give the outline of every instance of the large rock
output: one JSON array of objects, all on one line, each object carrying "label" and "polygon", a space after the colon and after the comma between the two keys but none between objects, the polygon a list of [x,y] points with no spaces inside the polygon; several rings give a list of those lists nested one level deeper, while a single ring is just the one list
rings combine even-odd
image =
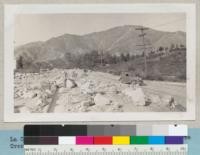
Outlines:
[{"label": "large rock", "polygon": [[74,80],[68,79],[66,81],[66,88],[71,88],[69,89],[77,87],[77,85]]},{"label": "large rock", "polygon": [[110,105],[112,101],[105,96],[105,95],[98,94],[94,97],[94,101],[96,105]]},{"label": "large rock", "polygon": [[[171,110],[175,110],[176,106],[177,108],[177,103],[174,97],[169,95],[164,95],[166,96],[163,96],[162,100],[163,104],[170,108]],[[179,109],[181,110],[179,111],[182,111],[184,107]]]},{"label": "large rock", "polygon": [[150,97],[152,103],[161,103],[161,99],[159,95],[151,94]]},{"label": "large rock", "polygon": [[86,100],[88,101],[83,101],[82,100],[81,105],[85,107],[89,107],[95,105],[94,101],[92,100]]},{"label": "large rock", "polygon": [[164,95],[162,98],[162,102],[167,105],[168,105],[173,98],[172,96],[168,95]]},{"label": "large rock", "polygon": [[31,112],[28,108],[24,106],[25,107],[23,107],[19,109],[20,113],[31,113]]},{"label": "large rock", "polygon": [[133,103],[134,104],[140,106],[145,106],[145,96],[143,90],[139,87],[134,88],[128,87],[130,88],[127,88],[121,92],[123,93],[130,98],[131,98],[131,99]]},{"label": "large rock", "polygon": [[59,89],[59,93],[67,93],[69,90],[66,88],[62,87]]},{"label": "large rock", "polygon": [[30,89],[37,90],[37,89],[41,89],[41,84],[39,83],[33,83],[30,85]]},{"label": "large rock", "polygon": [[33,92],[29,91],[31,92],[24,92],[23,97],[24,98],[33,98],[37,96],[37,93]]},{"label": "large rock", "polygon": [[44,91],[46,92],[45,93],[49,95],[49,96],[53,95],[52,91],[48,89]]},{"label": "large rock", "polygon": [[50,89],[51,87],[51,85],[49,81],[42,80],[40,83],[41,87],[41,89],[46,90],[46,89]]},{"label": "large rock", "polygon": [[84,83],[81,87],[81,92],[84,94],[88,94],[92,95],[95,94],[95,84],[91,81],[86,81],[85,84]]},{"label": "large rock", "polygon": [[42,100],[39,98],[38,98],[35,103],[35,106],[38,106],[42,105]]},{"label": "large rock", "polygon": [[96,88],[98,92],[102,92],[113,93],[117,94],[119,92],[116,85],[106,82],[107,83],[101,82],[99,84],[98,83]]},{"label": "large rock", "polygon": [[56,83],[58,84],[56,85],[60,85],[59,86],[63,84],[63,77],[61,76],[59,76],[55,78]]},{"label": "large rock", "polygon": [[123,112],[123,105],[122,105],[118,103],[119,104],[117,104],[112,107],[112,111],[110,112]]}]

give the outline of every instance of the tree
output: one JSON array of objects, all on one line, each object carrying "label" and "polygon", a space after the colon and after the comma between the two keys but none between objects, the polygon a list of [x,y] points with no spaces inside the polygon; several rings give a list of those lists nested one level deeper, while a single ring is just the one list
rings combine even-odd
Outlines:
[{"label": "tree", "polygon": [[181,49],[184,49],[185,47],[182,43],[180,46]]},{"label": "tree", "polygon": [[66,62],[66,67],[69,68],[70,68],[72,63],[72,59],[73,55],[72,57],[71,53],[67,52],[68,53],[65,53],[64,57],[66,61],[65,64]]},{"label": "tree", "polygon": [[71,60],[71,53],[67,53],[69,52],[65,53],[65,59],[67,60]]},{"label": "tree", "polygon": [[169,48],[167,47],[163,48],[166,50],[164,51],[168,51]]},{"label": "tree", "polygon": [[170,51],[174,50],[175,46],[174,44],[171,44],[170,49]]},{"label": "tree", "polygon": [[145,52],[142,52],[142,55],[140,56],[144,57],[145,56]]},{"label": "tree", "polygon": [[115,55],[113,55],[112,58],[112,62],[113,64],[117,64],[118,60],[118,57]]},{"label": "tree", "polygon": [[16,68],[19,69],[23,69],[24,67],[24,60],[23,56],[21,56],[17,59],[16,64]]},{"label": "tree", "polygon": [[131,58],[131,60],[134,60],[135,59],[135,55],[132,55]]},{"label": "tree", "polygon": [[161,53],[164,49],[161,45],[158,50],[159,50]]},{"label": "tree", "polygon": [[126,56],[122,53],[121,52],[120,57],[121,61],[126,61]]},{"label": "tree", "polygon": [[91,58],[91,62],[92,61],[94,65],[99,62],[99,55],[97,50],[93,50],[90,54]]},{"label": "tree", "polygon": [[130,59],[130,54],[128,52],[126,55],[126,61],[129,61]]},{"label": "tree", "polygon": [[179,49],[179,45],[177,43],[175,49]]}]

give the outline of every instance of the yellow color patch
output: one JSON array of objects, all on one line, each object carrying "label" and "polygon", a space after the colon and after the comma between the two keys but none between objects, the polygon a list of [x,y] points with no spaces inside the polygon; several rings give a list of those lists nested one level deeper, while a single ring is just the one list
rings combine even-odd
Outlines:
[{"label": "yellow color patch", "polygon": [[114,146],[115,145],[129,145],[130,143],[130,136],[113,136],[112,141]]}]

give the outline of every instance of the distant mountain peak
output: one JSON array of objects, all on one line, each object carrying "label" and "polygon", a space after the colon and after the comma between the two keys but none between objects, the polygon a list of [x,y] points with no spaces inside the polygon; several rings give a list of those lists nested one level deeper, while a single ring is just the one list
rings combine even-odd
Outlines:
[{"label": "distant mountain peak", "polygon": [[[67,53],[71,53],[74,55],[87,53],[95,50],[100,51],[98,50],[103,50],[103,52],[108,52],[113,55],[120,55],[120,53],[128,53],[132,55],[141,54],[142,52],[137,45],[142,43],[141,37],[139,37],[140,31],[136,31],[135,29],[142,26],[138,25],[124,25],[120,26],[114,27],[103,31],[91,33],[83,35],[70,34],[66,34],[56,37],[50,38],[48,41],[40,42],[42,41],[29,43],[15,48],[15,57],[22,55],[24,55],[24,57],[28,57],[32,59],[37,59],[37,61],[46,61],[50,60],[59,59],[63,57]],[[173,44],[181,44],[186,46],[186,37],[185,32],[180,31],[174,32],[167,32],[159,31],[149,28],[146,32],[147,35],[145,36],[148,41],[152,46],[152,47],[157,48],[161,46],[165,47],[169,47]]]}]

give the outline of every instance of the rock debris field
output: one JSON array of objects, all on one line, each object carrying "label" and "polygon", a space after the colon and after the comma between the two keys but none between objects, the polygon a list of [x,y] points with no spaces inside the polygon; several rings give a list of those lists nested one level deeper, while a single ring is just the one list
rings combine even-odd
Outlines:
[{"label": "rock debris field", "polygon": [[52,70],[46,71],[39,73],[15,73],[14,86],[14,107],[16,113],[54,113],[87,112],[158,112],[185,111],[186,103],[186,84],[184,83],[149,81],[144,81],[144,86],[134,86],[129,84],[125,84],[120,81],[120,76],[118,76],[107,73],[92,71],[85,71],[81,69],[54,69]]}]

